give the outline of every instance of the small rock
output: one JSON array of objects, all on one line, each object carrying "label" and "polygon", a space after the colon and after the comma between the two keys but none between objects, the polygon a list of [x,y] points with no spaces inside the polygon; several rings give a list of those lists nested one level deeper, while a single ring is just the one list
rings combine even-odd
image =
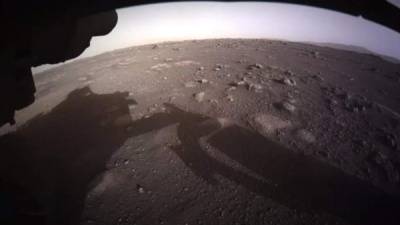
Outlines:
[{"label": "small rock", "polygon": [[321,57],[320,56],[320,53],[317,51],[312,51],[311,53],[312,57],[317,58]]},{"label": "small rock", "polygon": [[231,95],[229,95],[226,97],[228,101],[233,102],[234,101],[234,97]]},{"label": "small rock", "polygon": [[237,87],[233,86],[230,87],[226,90],[229,91],[233,91],[237,89]]},{"label": "small rock", "polygon": [[145,193],[145,191],[143,187],[141,185],[137,184],[136,187],[136,188],[138,192],[138,193],[143,194]]},{"label": "small rock", "polygon": [[290,86],[296,86],[296,81],[292,79],[286,78],[284,78],[280,81],[284,84]]},{"label": "small rock", "polygon": [[160,63],[158,64],[157,64],[151,67],[152,70],[156,70],[160,71],[164,69],[170,68],[171,66],[169,64],[165,63]]},{"label": "small rock", "polygon": [[236,87],[246,85],[246,81],[243,80],[239,81],[230,83],[230,86]]},{"label": "small rock", "polygon": [[167,58],[163,61],[168,62],[172,62],[173,60],[173,58]]},{"label": "small rock", "polygon": [[158,49],[160,47],[158,46],[160,45],[156,44],[152,46],[152,49]]},{"label": "small rock", "polygon": [[286,128],[290,127],[291,125],[290,121],[287,121],[275,116],[266,114],[259,114],[254,116],[252,120],[250,122],[254,128],[256,130],[260,133],[267,136],[276,134],[276,132]]},{"label": "small rock", "polygon": [[187,88],[191,88],[196,87],[196,82],[190,81],[188,82],[187,82],[183,85]]},{"label": "small rock", "polygon": [[202,84],[205,84],[209,82],[207,79],[199,79],[198,82]]},{"label": "small rock", "polygon": [[322,77],[318,74],[314,74],[316,75],[312,75],[311,77],[316,80],[319,81],[323,81],[324,80],[323,77]]},{"label": "small rock", "polygon": [[214,99],[211,99],[208,101],[212,104],[218,104],[218,100]]},{"label": "small rock", "polygon": [[284,101],[284,102],[277,104],[278,108],[285,110],[289,112],[294,112],[296,109],[296,107],[287,101]]},{"label": "small rock", "polygon": [[310,132],[304,129],[301,129],[296,132],[297,139],[298,137],[299,139],[304,141],[308,143],[314,143],[316,140],[315,136]]},{"label": "small rock", "polygon": [[130,104],[128,107],[130,111],[132,111],[137,108],[137,104]]},{"label": "small rock", "polygon": [[262,92],[263,87],[261,86],[263,85],[250,83],[248,85],[248,90],[253,91],[258,93]]},{"label": "small rock", "polygon": [[286,109],[288,111],[292,112],[296,110],[296,107],[290,103],[288,102],[284,102],[282,105],[284,109]]},{"label": "small rock", "polygon": [[261,64],[257,63],[255,64],[249,65],[248,68],[250,70],[262,69],[265,67]]},{"label": "small rock", "polygon": [[203,101],[205,96],[205,92],[202,92],[194,94],[194,97],[197,102],[202,102]]},{"label": "small rock", "polygon": [[287,103],[288,102],[292,104],[295,104],[297,102],[296,99],[295,99],[292,97],[291,97],[287,99]]},{"label": "small rock", "polygon": [[214,71],[220,71],[223,67],[224,66],[220,64],[216,64],[215,69],[214,67]]},{"label": "small rock", "polygon": [[250,71],[248,71],[243,74],[246,76],[251,76],[252,74],[252,72]]},{"label": "small rock", "polygon": [[197,69],[200,71],[204,71],[205,68],[202,66]]}]

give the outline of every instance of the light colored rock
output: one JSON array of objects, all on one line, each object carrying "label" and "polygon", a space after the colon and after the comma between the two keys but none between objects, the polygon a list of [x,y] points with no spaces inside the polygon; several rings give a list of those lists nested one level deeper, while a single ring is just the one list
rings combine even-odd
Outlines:
[{"label": "light colored rock", "polygon": [[259,69],[263,69],[265,67],[261,64],[257,63],[255,64],[250,65],[249,64],[248,69],[253,70]]},{"label": "light colored rock", "polygon": [[207,79],[199,79],[198,82],[202,84],[205,84],[209,82]]},{"label": "light colored rock", "polygon": [[253,115],[252,121],[250,121],[254,129],[255,129],[261,134],[266,136],[270,136],[276,134],[277,131],[290,127],[291,127],[291,122],[272,115],[266,114],[258,114],[254,116]]},{"label": "light colored rock", "polygon": [[190,81],[188,82],[187,82],[183,85],[187,88],[192,88],[196,87],[197,83],[196,85],[196,82]]},{"label": "light colored rock", "polygon": [[138,184],[136,187],[139,194],[144,194],[145,192],[144,188],[140,185]]},{"label": "light colored rock", "polygon": [[290,86],[296,86],[297,84],[295,80],[287,78],[284,78],[280,81],[284,84]]},{"label": "light colored rock", "polygon": [[194,94],[194,97],[197,102],[202,102],[203,101],[205,96],[205,92],[201,92]]},{"label": "light colored rock", "polygon": [[157,64],[151,67],[152,70],[156,70],[160,71],[164,69],[167,69],[171,67],[169,64],[165,63],[160,63],[158,64]]},{"label": "light colored rock", "polygon": [[233,102],[234,101],[234,97],[231,95],[229,95],[226,97],[228,101]]},{"label": "light colored rock", "polygon": [[262,92],[263,86],[259,84],[249,83],[248,84],[248,90],[253,91],[258,93]]},{"label": "light colored rock", "polygon": [[233,91],[237,89],[235,86],[230,86],[232,87],[227,88],[227,91]]},{"label": "light colored rock", "polygon": [[281,103],[280,106],[283,110],[285,110],[289,112],[293,112],[297,109],[296,108],[294,105],[287,101],[285,101]]},{"label": "light colored rock", "polygon": [[183,67],[186,66],[194,65],[198,65],[201,63],[190,60],[185,60],[183,61],[175,62],[174,65],[177,66]]}]

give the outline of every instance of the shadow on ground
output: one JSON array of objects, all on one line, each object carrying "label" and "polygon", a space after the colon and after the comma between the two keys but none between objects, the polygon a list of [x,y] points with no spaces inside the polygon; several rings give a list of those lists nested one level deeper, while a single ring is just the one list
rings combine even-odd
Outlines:
[{"label": "shadow on ground", "polygon": [[48,113],[35,117],[16,132],[0,137],[1,156],[0,161],[0,196],[7,200],[0,204],[0,224],[56,224],[60,225],[67,224],[79,224],[79,221],[90,182],[99,174],[105,170],[106,163],[114,152],[120,148],[128,137],[123,127],[114,125],[114,121],[120,118],[130,118],[128,105],[133,102],[126,99],[127,93],[118,93],[99,95],[92,92],[88,87],[72,91],[65,100]]},{"label": "shadow on ground", "polygon": [[[214,175],[219,174],[246,188],[251,191],[292,208],[314,213],[325,212],[339,217],[353,224],[397,224],[400,210],[397,197],[390,196],[367,183],[344,173],[340,170],[304,155],[300,155],[250,130],[236,125],[222,126],[218,120],[202,115],[184,111],[171,104],[165,104],[167,112],[157,113],[148,118],[127,122],[131,128],[128,133],[125,128],[113,122],[121,118],[130,118],[128,105],[132,103],[126,100],[126,94],[122,93],[99,95],[93,93],[87,88],[73,91],[67,99],[47,114],[38,116],[16,132],[0,138],[0,144],[3,155],[0,159],[0,173],[2,180],[18,185],[29,192],[19,192],[8,185],[8,190],[13,190],[16,196],[24,196],[29,193],[35,198],[44,206],[51,224],[78,224],[90,182],[99,174],[105,170],[105,165],[113,153],[129,138],[160,129],[173,124],[177,124],[177,134],[181,145],[171,148],[195,174],[211,184],[218,185]],[[209,144],[233,160],[260,176],[261,180],[235,169],[212,157],[203,149],[198,140],[202,137],[206,137]],[[20,198],[11,202],[25,203],[25,196]],[[18,224],[27,224],[22,215]],[[4,214],[13,213],[3,209]],[[29,205],[30,215],[33,207]]]},{"label": "shadow on ground", "polygon": [[[399,198],[385,193],[366,182],[347,174],[336,168],[323,163],[309,156],[298,154],[248,129],[236,125],[222,126],[218,120],[202,115],[184,111],[171,104],[164,104],[169,112],[156,114],[151,117],[136,121],[132,124],[133,130],[130,136],[133,136],[160,129],[166,126],[177,123],[177,135],[182,145],[171,148],[195,174],[211,184],[218,184],[213,175],[219,174],[256,193],[292,208],[313,213],[328,213],[339,217],[353,224],[381,224],[384,220],[384,224],[398,224],[400,218],[398,214],[400,211]],[[262,177],[260,180],[232,168],[210,156],[200,145],[200,137],[206,137],[208,142],[219,151],[246,168]]]}]

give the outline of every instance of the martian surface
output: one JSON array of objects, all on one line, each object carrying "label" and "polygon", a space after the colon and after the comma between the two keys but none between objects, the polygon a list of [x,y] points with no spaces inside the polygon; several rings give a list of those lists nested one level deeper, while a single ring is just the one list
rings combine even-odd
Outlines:
[{"label": "martian surface", "polygon": [[9,213],[2,216],[5,224],[115,225],[196,224],[256,225],[263,224],[279,225],[294,224],[355,224],[359,225],[400,224],[400,64],[389,62],[370,54],[363,54],[308,44],[271,40],[233,39],[219,39],[161,43],[118,50],[64,65],[35,75],[37,91],[35,104],[17,113],[17,127],[2,127],[0,141],[0,181],[3,197],[0,206]]}]

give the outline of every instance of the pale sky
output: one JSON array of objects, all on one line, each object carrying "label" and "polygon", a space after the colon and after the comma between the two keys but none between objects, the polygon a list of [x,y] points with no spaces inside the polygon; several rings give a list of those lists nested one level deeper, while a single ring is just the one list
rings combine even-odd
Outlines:
[{"label": "pale sky", "polygon": [[[400,59],[400,34],[385,27],[358,17],[323,9],[297,5],[276,3],[249,2],[224,3],[220,2],[181,2],[177,3],[168,3],[144,5],[116,10],[119,17],[116,27],[109,35],[92,38],[91,45],[79,58],[92,56],[113,50],[138,45],[149,44],[157,42],[215,38],[258,38],[281,39],[290,41],[332,43],[359,46],[380,54],[391,56]],[[49,68],[48,65],[33,69],[34,73]],[[400,3],[400,0],[391,0],[391,2]]]}]

